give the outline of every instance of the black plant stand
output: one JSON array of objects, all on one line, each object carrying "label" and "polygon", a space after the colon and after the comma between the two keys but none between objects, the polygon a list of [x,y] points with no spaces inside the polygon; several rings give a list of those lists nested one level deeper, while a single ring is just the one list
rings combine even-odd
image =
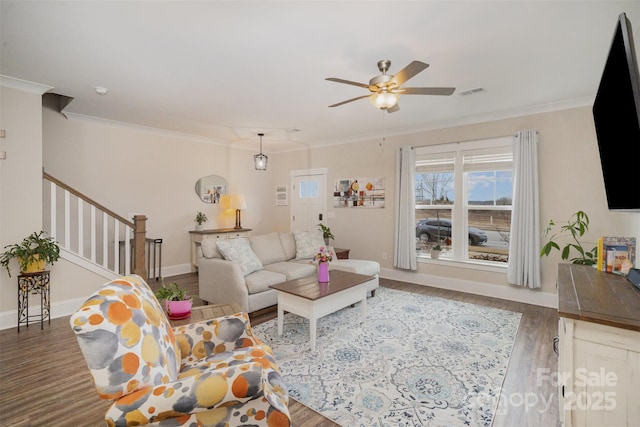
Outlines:
[{"label": "black plant stand", "polygon": [[[20,331],[20,324],[23,323],[28,327],[30,318],[40,320],[41,324],[41,329],[43,329],[43,323],[46,318],[50,325],[50,272],[47,270],[31,273],[21,273],[18,277],[18,334]],[[29,294],[40,295],[40,315],[29,315]]]}]

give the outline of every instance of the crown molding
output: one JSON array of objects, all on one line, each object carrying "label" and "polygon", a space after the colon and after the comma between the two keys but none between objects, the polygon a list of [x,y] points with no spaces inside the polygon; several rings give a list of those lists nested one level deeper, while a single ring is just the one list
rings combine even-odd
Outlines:
[{"label": "crown molding", "polygon": [[0,75],[0,86],[14,89],[19,90],[25,92],[41,95],[53,89],[53,87],[38,83],[28,81],[4,75]]},{"label": "crown molding", "polygon": [[227,147],[231,147],[230,143],[217,139],[163,129],[106,119],[69,112],[63,111],[62,114],[70,120],[85,122],[113,127],[117,127],[150,134],[169,137],[184,139],[196,142],[213,144]]}]

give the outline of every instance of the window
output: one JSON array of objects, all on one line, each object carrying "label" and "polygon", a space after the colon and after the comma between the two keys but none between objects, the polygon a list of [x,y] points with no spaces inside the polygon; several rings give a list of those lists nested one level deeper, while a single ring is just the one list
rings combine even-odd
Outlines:
[{"label": "window", "polygon": [[318,183],[315,179],[310,181],[301,181],[299,186],[300,192],[299,198],[318,198]]},{"label": "window", "polygon": [[418,256],[428,258],[432,248],[439,242],[442,249],[440,258],[466,262],[476,262],[506,265],[508,260],[509,238],[511,218],[513,182],[512,167],[512,137],[437,145],[416,148],[416,203],[415,207],[416,229],[416,246]]}]

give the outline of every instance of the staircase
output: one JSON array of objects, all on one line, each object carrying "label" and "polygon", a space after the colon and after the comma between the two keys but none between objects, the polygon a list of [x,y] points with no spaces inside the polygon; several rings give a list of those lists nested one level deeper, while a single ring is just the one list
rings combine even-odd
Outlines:
[{"label": "staircase", "polygon": [[131,221],[119,215],[54,177],[43,171],[43,229],[59,243],[61,250],[61,257],[110,280],[133,273],[148,278],[145,262],[146,215],[135,215]]}]

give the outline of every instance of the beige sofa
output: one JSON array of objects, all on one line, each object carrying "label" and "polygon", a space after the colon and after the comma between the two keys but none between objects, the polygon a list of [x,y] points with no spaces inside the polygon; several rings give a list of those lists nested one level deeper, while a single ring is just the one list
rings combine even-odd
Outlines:
[{"label": "beige sofa", "polygon": [[[199,297],[209,303],[237,303],[244,312],[254,312],[277,304],[277,292],[268,286],[299,278],[316,274],[316,266],[311,263],[313,256],[324,242],[320,233],[307,232],[277,233],[276,232],[244,238],[218,240],[208,239],[202,242],[203,257],[199,261]],[[335,258],[329,264],[331,270],[342,270],[360,274],[370,275],[374,278],[367,283],[367,289],[374,294],[379,285],[380,263],[373,261],[350,259],[339,260]]]}]

